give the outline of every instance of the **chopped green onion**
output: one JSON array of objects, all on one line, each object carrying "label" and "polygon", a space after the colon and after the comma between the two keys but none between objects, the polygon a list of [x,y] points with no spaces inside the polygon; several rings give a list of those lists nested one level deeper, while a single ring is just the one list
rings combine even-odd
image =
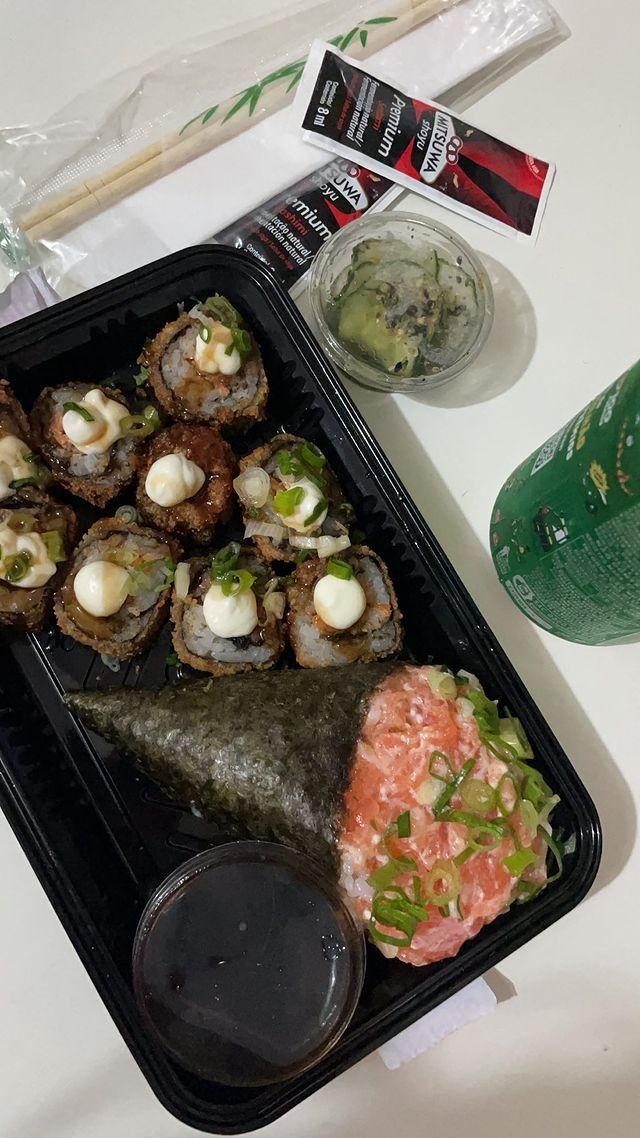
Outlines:
[{"label": "chopped green onion", "polygon": [[143,365],[138,373],[134,374],[133,378],[137,388],[146,384],[149,376],[149,368]]},{"label": "chopped green onion", "polygon": [[338,558],[331,558],[326,565],[326,573],[342,580],[350,580],[353,576],[353,570],[351,565],[345,561]]},{"label": "chopped green onion", "polygon": [[205,300],[202,306],[205,311],[212,317],[231,329],[243,326],[243,321],[241,316],[237,309],[224,297],[218,294],[215,294]]},{"label": "chopped green onion", "polygon": [[225,351],[229,356],[235,347],[241,357],[245,357],[251,354],[253,345],[249,332],[243,329],[233,329],[233,343]]},{"label": "chopped green onion", "polygon": [[[165,571],[165,578],[163,583],[156,587],[155,592],[160,594],[168,590],[174,582],[175,573],[177,566],[169,556],[162,558]],[[145,564],[141,569],[145,572],[150,572],[157,562],[150,562]]]},{"label": "chopped green onion", "polygon": [[504,865],[512,876],[517,878],[521,877],[525,870],[534,864],[538,860],[536,854],[529,848],[523,848],[510,855],[506,856],[503,860]]},{"label": "chopped green onion", "polygon": [[475,765],[475,759],[469,759],[464,763],[462,768],[458,771],[447,785],[433,806],[433,811],[434,817],[440,819],[443,812],[448,806],[451,800],[462,783]]},{"label": "chopped green onion", "polygon": [[277,513],[284,517],[292,515],[303,500],[305,496],[305,491],[303,487],[295,486],[287,490],[277,492],[274,497],[274,507]]},{"label": "chopped green onion", "polygon": [[292,465],[292,456],[290,452],[283,449],[276,454],[276,462],[280,473],[286,476],[293,474]]},{"label": "chopped green onion", "polygon": [[6,581],[10,584],[15,584],[24,579],[29,571],[32,558],[27,550],[17,554],[4,563],[4,576]]},{"label": "chopped green onion", "polygon": [[[442,780],[446,779],[448,775],[452,777],[455,776],[455,771],[447,755],[442,750],[433,750],[431,754],[429,762],[429,773],[434,777]],[[445,773],[442,773],[443,769],[442,763],[444,766]]]},{"label": "chopped green onion", "polygon": [[537,832],[538,836],[544,841],[553,854],[557,867],[556,872],[551,876],[547,878],[546,885],[558,879],[561,875],[563,871],[563,852],[558,844],[553,837],[543,826],[539,826]]},{"label": "chopped green onion", "polygon": [[484,732],[490,735],[495,735],[499,734],[499,716],[497,707],[482,691],[471,689],[466,694],[466,696],[472,704],[474,709],[474,716],[481,732]]},{"label": "chopped green onion", "polygon": [[154,433],[161,426],[160,419],[157,409],[149,404],[141,414],[133,414],[123,417],[120,423],[120,430],[122,435],[126,437],[139,438],[144,438]]},{"label": "chopped green onion", "polygon": [[313,469],[318,470],[323,469],[326,464],[326,458],[318,448],[313,443],[305,442],[300,445],[300,458],[305,464]]},{"label": "chopped green onion", "polygon": [[481,779],[471,779],[464,780],[459,789],[459,793],[464,806],[469,810],[480,815],[488,814],[496,806],[496,791]]},{"label": "chopped green onion", "polygon": [[200,328],[198,334],[204,343],[210,343],[212,334],[210,327],[204,323]]},{"label": "chopped green onion", "polygon": [[140,519],[137,511],[133,505],[121,505],[115,512],[115,517],[127,524],[135,523]]},{"label": "chopped green onion", "polygon": [[375,891],[383,891],[389,888],[396,879],[404,873],[416,868],[416,863],[414,859],[410,857],[402,857],[398,858],[390,858],[387,862],[372,873],[367,880]]},{"label": "chopped green onion", "polygon": [[328,502],[326,498],[321,498],[311,513],[304,521],[305,527],[308,527],[317,521],[328,506]]},{"label": "chopped green onion", "polygon": [[178,664],[179,660],[178,654],[174,652],[167,655],[165,662],[167,666],[175,666]]},{"label": "chopped green onion", "polygon": [[62,535],[59,530],[45,531],[40,535],[45,546],[49,560],[56,563],[66,560],[66,554]]},{"label": "chopped green onion", "polygon": [[522,823],[530,832],[534,837],[540,822],[538,812],[530,801],[526,799],[521,799],[519,806],[519,813]]},{"label": "chopped green onion", "polygon": [[236,568],[241,549],[239,542],[230,542],[216,553],[212,561],[211,570],[211,577],[216,580],[222,578],[230,571]]},{"label": "chopped green onion", "polygon": [[94,422],[95,418],[88,410],[87,408],[73,401],[67,401],[63,403],[63,410],[66,412],[71,411],[77,413],[81,418],[87,422]]},{"label": "chopped green onion", "polygon": [[221,582],[221,589],[224,596],[236,596],[242,593],[250,590],[255,580],[255,576],[247,570],[239,569],[229,571],[222,579]]},{"label": "chopped green onion", "polygon": [[403,839],[411,836],[411,817],[410,812],[408,809],[398,817],[396,824],[398,837]]},{"label": "chopped green onion", "polygon": [[525,759],[528,758],[533,758],[533,751],[520,722],[520,720],[515,717],[509,715],[499,719],[499,733],[503,741],[509,744],[515,751],[517,757]]},{"label": "chopped green onion", "polygon": [[453,859],[454,864],[458,867],[462,866],[470,857],[472,857],[474,852],[477,852],[470,846],[466,846],[468,847]]},{"label": "chopped green onion", "polygon": [[437,860],[428,876],[425,886],[426,895],[428,899],[439,906],[447,904],[458,896],[460,889],[460,879],[457,867],[452,861]]},{"label": "chopped green onion", "polygon": [[455,698],[457,691],[453,677],[450,673],[435,667],[429,666],[426,670],[426,675],[428,683],[434,695],[439,698],[446,699]]},{"label": "chopped green onion", "polygon": [[297,552],[294,559],[296,565],[300,565],[313,556],[312,552],[307,549],[302,549]]},{"label": "chopped green onion", "polygon": [[[512,814],[520,799],[518,788],[512,774],[507,772],[501,777],[496,790],[497,804],[499,812],[502,816],[506,817]],[[505,789],[510,786],[511,790],[507,792],[507,796],[505,798]]]},{"label": "chopped green onion", "polygon": [[13,490],[18,490],[28,486],[38,486],[38,479],[34,476],[26,477],[13,480],[9,482],[9,488]]},{"label": "chopped green onion", "polygon": [[[400,947],[409,947],[418,924],[429,917],[428,911],[423,906],[411,901],[404,890],[399,888],[386,890],[395,895],[390,898],[384,894],[378,894],[373,898],[371,919],[369,925],[370,934],[374,939]],[[398,930],[402,935],[396,938],[379,931],[378,924],[384,927]]]},{"label": "chopped green onion", "polygon": [[49,470],[42,462],[39,456],[32,452],[24,455],[24,460],[34,465],[34,471],[32,476],[33,484],[41,488],[47,487],[51,480],[51,475]]},{"label": "chopped green onion", "polygon": [[471,830],[494,835],[501,838],[504,836],[508,828],[504,820],[490,820],[482,819],[476,814],[469,812],[455,810],[451,810],[444,815],[442,820],[459,823],[466,826]]}]

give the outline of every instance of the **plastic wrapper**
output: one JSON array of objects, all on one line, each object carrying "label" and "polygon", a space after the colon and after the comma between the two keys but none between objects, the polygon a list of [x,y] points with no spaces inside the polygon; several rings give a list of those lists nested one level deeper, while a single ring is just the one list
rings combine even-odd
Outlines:
[{"label": "plastic wrapper", "polygon": [[[432,76],[435,94],[454,88],[461,99],[481,83],[493,82],[499,70],[543,49],[563,31],[547,0],[462,0],[454,6],[444,0],[441,13],[395,43],[388,27],[385,40],[374,42],[369,33],[385,24],[359,27],[364,20],[389,19],[380,13],[393,10],[395,0],[384,3],[302,0],[252,28],[236,25],[220,43],[207,42],[207,36],[116,77],[70,103],[44,125],[0,129],[0,289],[20,271],[41,264],[50,283],[66,296],[188,244],[204,240],[239,216],[322,164],[322,156],[293,136],[285,109],[268,118],[253,93],[229,121],[231,125],[246,114],[247,131],[198,157],[158,183],[140,188],[138,171],[129,180],[131,195],[115,205],[101,182],[107,169],[127,163],[136,154],[195,119],[201,121],[216,103],[253,89],[273,71],[293,66],[287,87],[296,80],[314,34],[341,41],[349,53],[362,46],[360,32],[367,32],[367,49],[386,43],[374,56],[390,75],[418,88],[425,74]],[[67,193],[79,177],[102,196],[103,212],[59,235],[44,234],[37,224],[23,233],[16,221],[42,209],[43,202]]]}]

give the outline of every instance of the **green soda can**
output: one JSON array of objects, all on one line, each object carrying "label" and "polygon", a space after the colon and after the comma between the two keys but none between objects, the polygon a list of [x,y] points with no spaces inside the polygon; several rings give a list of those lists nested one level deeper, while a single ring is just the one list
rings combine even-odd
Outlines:
[{"label": "green soda can", "polygon": [[515,470],[499,492],[491,518],[490,547],[499,579],[520,610],[541,627],[567,640],[596,646],[640,639],[640,362],[596,398]]}]

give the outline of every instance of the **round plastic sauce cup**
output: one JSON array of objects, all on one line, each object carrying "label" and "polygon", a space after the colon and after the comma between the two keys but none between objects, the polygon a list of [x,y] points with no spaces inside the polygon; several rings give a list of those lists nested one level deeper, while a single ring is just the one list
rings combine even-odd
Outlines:
[{"label": "round plastic sauce cup", "polygon": [[[477,357],[489,334],[493,320],[493,292],[486,271],[472,248],[448,227],[424,217],[405,213],[390,213],[362,218],[331,236],[314,261],[307,290],[314,328],[329,357],[344,373],[365,387],[391,392],[417,392],[440,386],[461,373]],[[409,374],[398,374],[397,366],[385,366],[373,343],[380,335],[401,338],[408,330],[409,356],[415,340],[417,316],[418,326],[430,329]],[[349,293],[349,328],[362,316],[362,326],[357,333],[357,342],[346,332],[345,297]],[[383,258],[370,270],[367,265],[377,257]]]},{"label": "round plastic sauce cup", "polygon": [[158,1042],[184,1067],[202,1077],[230,1085],[255,1086],[274,1083],[300,1074],[319,1060],[336,1043],[351,1020],[361,992],[365,959],[364,936],[333,884],[313,862],[290,848],[266,842],[240,841],[213,848],[183,864],[161,884],[144,909],[132,949],[134,987],[141,1015]]}]

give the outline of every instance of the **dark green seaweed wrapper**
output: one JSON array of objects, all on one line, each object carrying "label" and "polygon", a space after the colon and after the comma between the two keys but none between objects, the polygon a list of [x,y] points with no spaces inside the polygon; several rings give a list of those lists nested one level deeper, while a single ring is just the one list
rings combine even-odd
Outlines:
[{"label": "dark green seaweed wrapper", "polygon": [[398,664],[371,663],[339,668],[246,674],[190,682],[154,690],[134,689],[74,693],[67,696],[67,704],[87,725],[121,749],[130,753],[154,780],[181,802],[193,804],[215,822],[230,819],[250,837],[274,839],[302,850],[335,871],[344,797],[350,779],[354,750],[371,692]]}]

